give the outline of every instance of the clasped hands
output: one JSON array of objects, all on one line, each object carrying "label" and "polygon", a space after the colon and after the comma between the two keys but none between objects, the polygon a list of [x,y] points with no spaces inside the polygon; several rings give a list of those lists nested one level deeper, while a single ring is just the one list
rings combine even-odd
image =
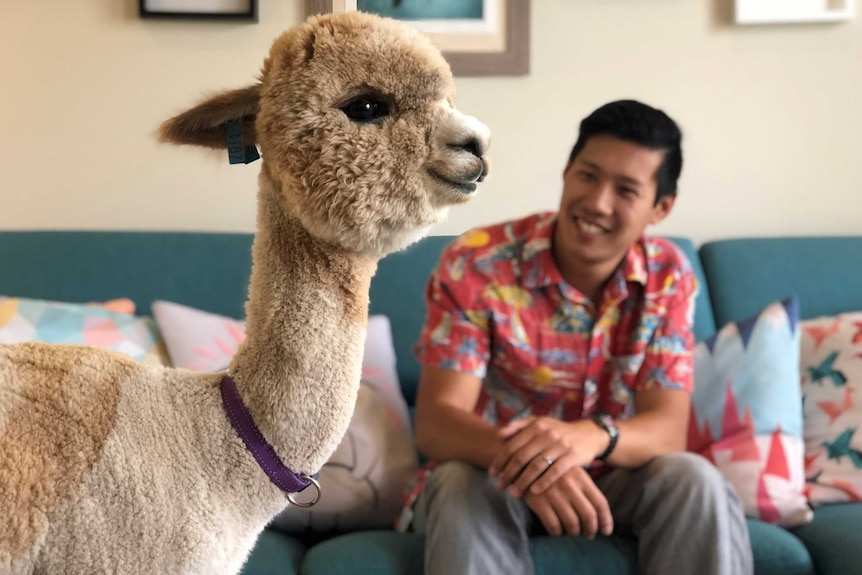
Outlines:
[{"label": "clasped hands", "polygon": [[511,422],[498,430],[498,437],[505,441],[489,466],[489,474],[498,479],[498,488],[509,489],[511,496],[521,497],[539,518],[551,535],[582,535],[591,540],[598,532],[608,536],[613,530],[613,520],[607,500],[585,469],[607,445],[608,435],[591,421],[565,422],[547,417],[535,417]]}]

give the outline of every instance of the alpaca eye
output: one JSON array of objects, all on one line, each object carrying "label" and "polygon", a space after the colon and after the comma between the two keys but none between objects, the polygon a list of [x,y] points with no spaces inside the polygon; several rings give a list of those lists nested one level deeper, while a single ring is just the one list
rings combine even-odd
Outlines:
[{"label": "alpaca eye", "polygon": [[341,108],[342,110],[350,120],[358,122],[372,122],[389,115],[389,107],[387,103],[380,99],[372,96],[359,96],[349,102]]}]

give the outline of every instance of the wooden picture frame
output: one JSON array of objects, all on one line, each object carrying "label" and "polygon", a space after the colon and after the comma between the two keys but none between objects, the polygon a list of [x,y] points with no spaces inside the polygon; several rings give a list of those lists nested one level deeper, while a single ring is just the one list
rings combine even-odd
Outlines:
[{"label": "wooden picture frame", "polygon": [[[432,34],[432,39],[441,49],[455,76],[472,76],[525,75],[529,73],[530,55],[530,0],[484,0],[496,3],[495,8],[502,12],[501,20],[504,29],[499,31],[500,45],[498,49],[488,50],[448,49],[435,40],[449,36],[454,38],[456,34],[443,31]],[[356,5],[356,0],[306,0],[306,15],[336,12],[352,11],[347,5]],[[445,20],[440,20],[441,26],[445,26]]]},{"label": "wooden picture frame", "polygon": [[258,0],[139,0],[139,13],[141,18],[164,19],[190,19],[246,21],[256,23],[258,22]]}]

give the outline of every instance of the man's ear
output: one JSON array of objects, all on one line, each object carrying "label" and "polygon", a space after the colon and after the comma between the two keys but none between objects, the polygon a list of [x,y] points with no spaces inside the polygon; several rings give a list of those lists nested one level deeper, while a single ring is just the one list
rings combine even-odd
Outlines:
[{"label": "man's ear", "polygon": [[675,203],[676,196],[665,195],[661,198],[652,209],[652,214],[650,220],[650,224],[654,225],[657,224],[666,218],[672,210]]},{"label": "man's ear", "polygon": [[160,126],[159,135],[161,141],[179,144],[187,144],[219,149],[227,149],[226,130],[226,122],[236,120],[240,122],[243,143],[249,145],[256,144],[255,121],[260,99],[260,85],[256,84],[245,88],[225,92],[208,99],[187,111],[166,121]]}]

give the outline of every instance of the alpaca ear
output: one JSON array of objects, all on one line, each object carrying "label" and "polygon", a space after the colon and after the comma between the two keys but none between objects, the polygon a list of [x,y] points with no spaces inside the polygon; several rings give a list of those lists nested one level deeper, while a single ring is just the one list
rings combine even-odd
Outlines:
[{"label": "alpaca ear", "polygon": [[228,147],[226,132],[228,122],[236,120],[239,124],[243,144],[253,146],[256,142],[255,123],[260,97],[260,86],[256,84],[245,88],[225,92],[208,99],[187,111],[166,121],[160,126],[159,137],[161,141],[178,144],[187,144],[219,149],[224,149]]}]

